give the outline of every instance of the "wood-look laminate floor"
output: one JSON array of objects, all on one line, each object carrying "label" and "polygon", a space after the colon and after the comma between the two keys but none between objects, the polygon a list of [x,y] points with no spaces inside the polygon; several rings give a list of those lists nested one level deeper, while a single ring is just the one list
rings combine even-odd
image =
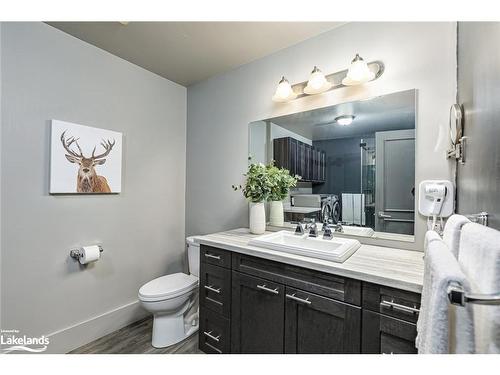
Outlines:
[{"label": "wood-look laminate floor", "polygon": [[198,348],[198,334],[196,333],[179,343],[166,348],[159,349],[152,347],[151,343],[152,327],[152,317],[148,317],[93,341],[70,352],[70,354],[203,354]]}]

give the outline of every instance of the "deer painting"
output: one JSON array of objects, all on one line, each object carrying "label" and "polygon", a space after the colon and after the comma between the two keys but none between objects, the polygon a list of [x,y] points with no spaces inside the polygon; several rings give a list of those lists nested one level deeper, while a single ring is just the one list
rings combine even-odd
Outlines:
[{"label": "deer painting", "polygon": [[[96,146],[94,148],[90,157],[88,158],[84,156],[81,148],[78,142],[78,138],[71,137],[67,139],[65,137],[66,130],[61,135],[60,140],[66,152],[65,157],[71,163],[79,165],[77,176],[77,193],[110,193],[111,191],[106,178],[97,174],[95,167],[103,164],[106,162],[106,158],[114,147],[115,141],[111,142],[110,140],[102,141],[101,145],[104,149],[103,153],[97,155],[95,154]],[[79,152],[77,152],[72,149],[72,145],[76,146]]]}]

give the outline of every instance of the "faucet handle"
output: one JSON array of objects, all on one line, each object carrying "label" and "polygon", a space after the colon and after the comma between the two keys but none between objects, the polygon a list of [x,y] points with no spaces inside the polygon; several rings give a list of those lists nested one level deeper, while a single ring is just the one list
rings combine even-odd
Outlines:
[{"label": "faucet handle", "polygon": [[333,239],[333,232],[331,227],[327,224],[323,231],[323,239],[325,239],[329,240]]},{"label": "faucet handle", "polygon": [[294,234],[297,235],[303,235],[304,233],[304,228],[301,222],[300,221],[295,224],[297,224]]}]

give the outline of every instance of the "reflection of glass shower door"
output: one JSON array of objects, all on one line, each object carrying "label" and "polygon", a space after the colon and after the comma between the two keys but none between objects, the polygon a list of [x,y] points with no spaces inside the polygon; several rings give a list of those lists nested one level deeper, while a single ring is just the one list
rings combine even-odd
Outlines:
[{"label": "reflection of glass shower door", "polygon": [[414,190],[415,168],[415,130],[404,130],[376,132],[376,157],[377,163],[376,176],[375,227],[377,231],[414,235]]},{"label": "reflection of glass shower door", "polygon": [[361,194],[364,194],[364,199],[365,205],[364,209],[365,215],[365,226],[375,229],[375,219],[374,214],[375,210],[374,205],[375,207],[375,138],[364,138],[360,140],[361,164]]}]

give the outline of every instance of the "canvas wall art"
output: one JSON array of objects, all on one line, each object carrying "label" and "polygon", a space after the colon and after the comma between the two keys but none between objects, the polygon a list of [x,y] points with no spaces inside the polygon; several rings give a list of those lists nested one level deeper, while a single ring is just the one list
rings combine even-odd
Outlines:
[{"label": "canvas wall art", "polygon": [[50,176],[50,194],[90,194],[121,193],[122,143],[122,133],[52,119],[51,126],[51,153]]}]

